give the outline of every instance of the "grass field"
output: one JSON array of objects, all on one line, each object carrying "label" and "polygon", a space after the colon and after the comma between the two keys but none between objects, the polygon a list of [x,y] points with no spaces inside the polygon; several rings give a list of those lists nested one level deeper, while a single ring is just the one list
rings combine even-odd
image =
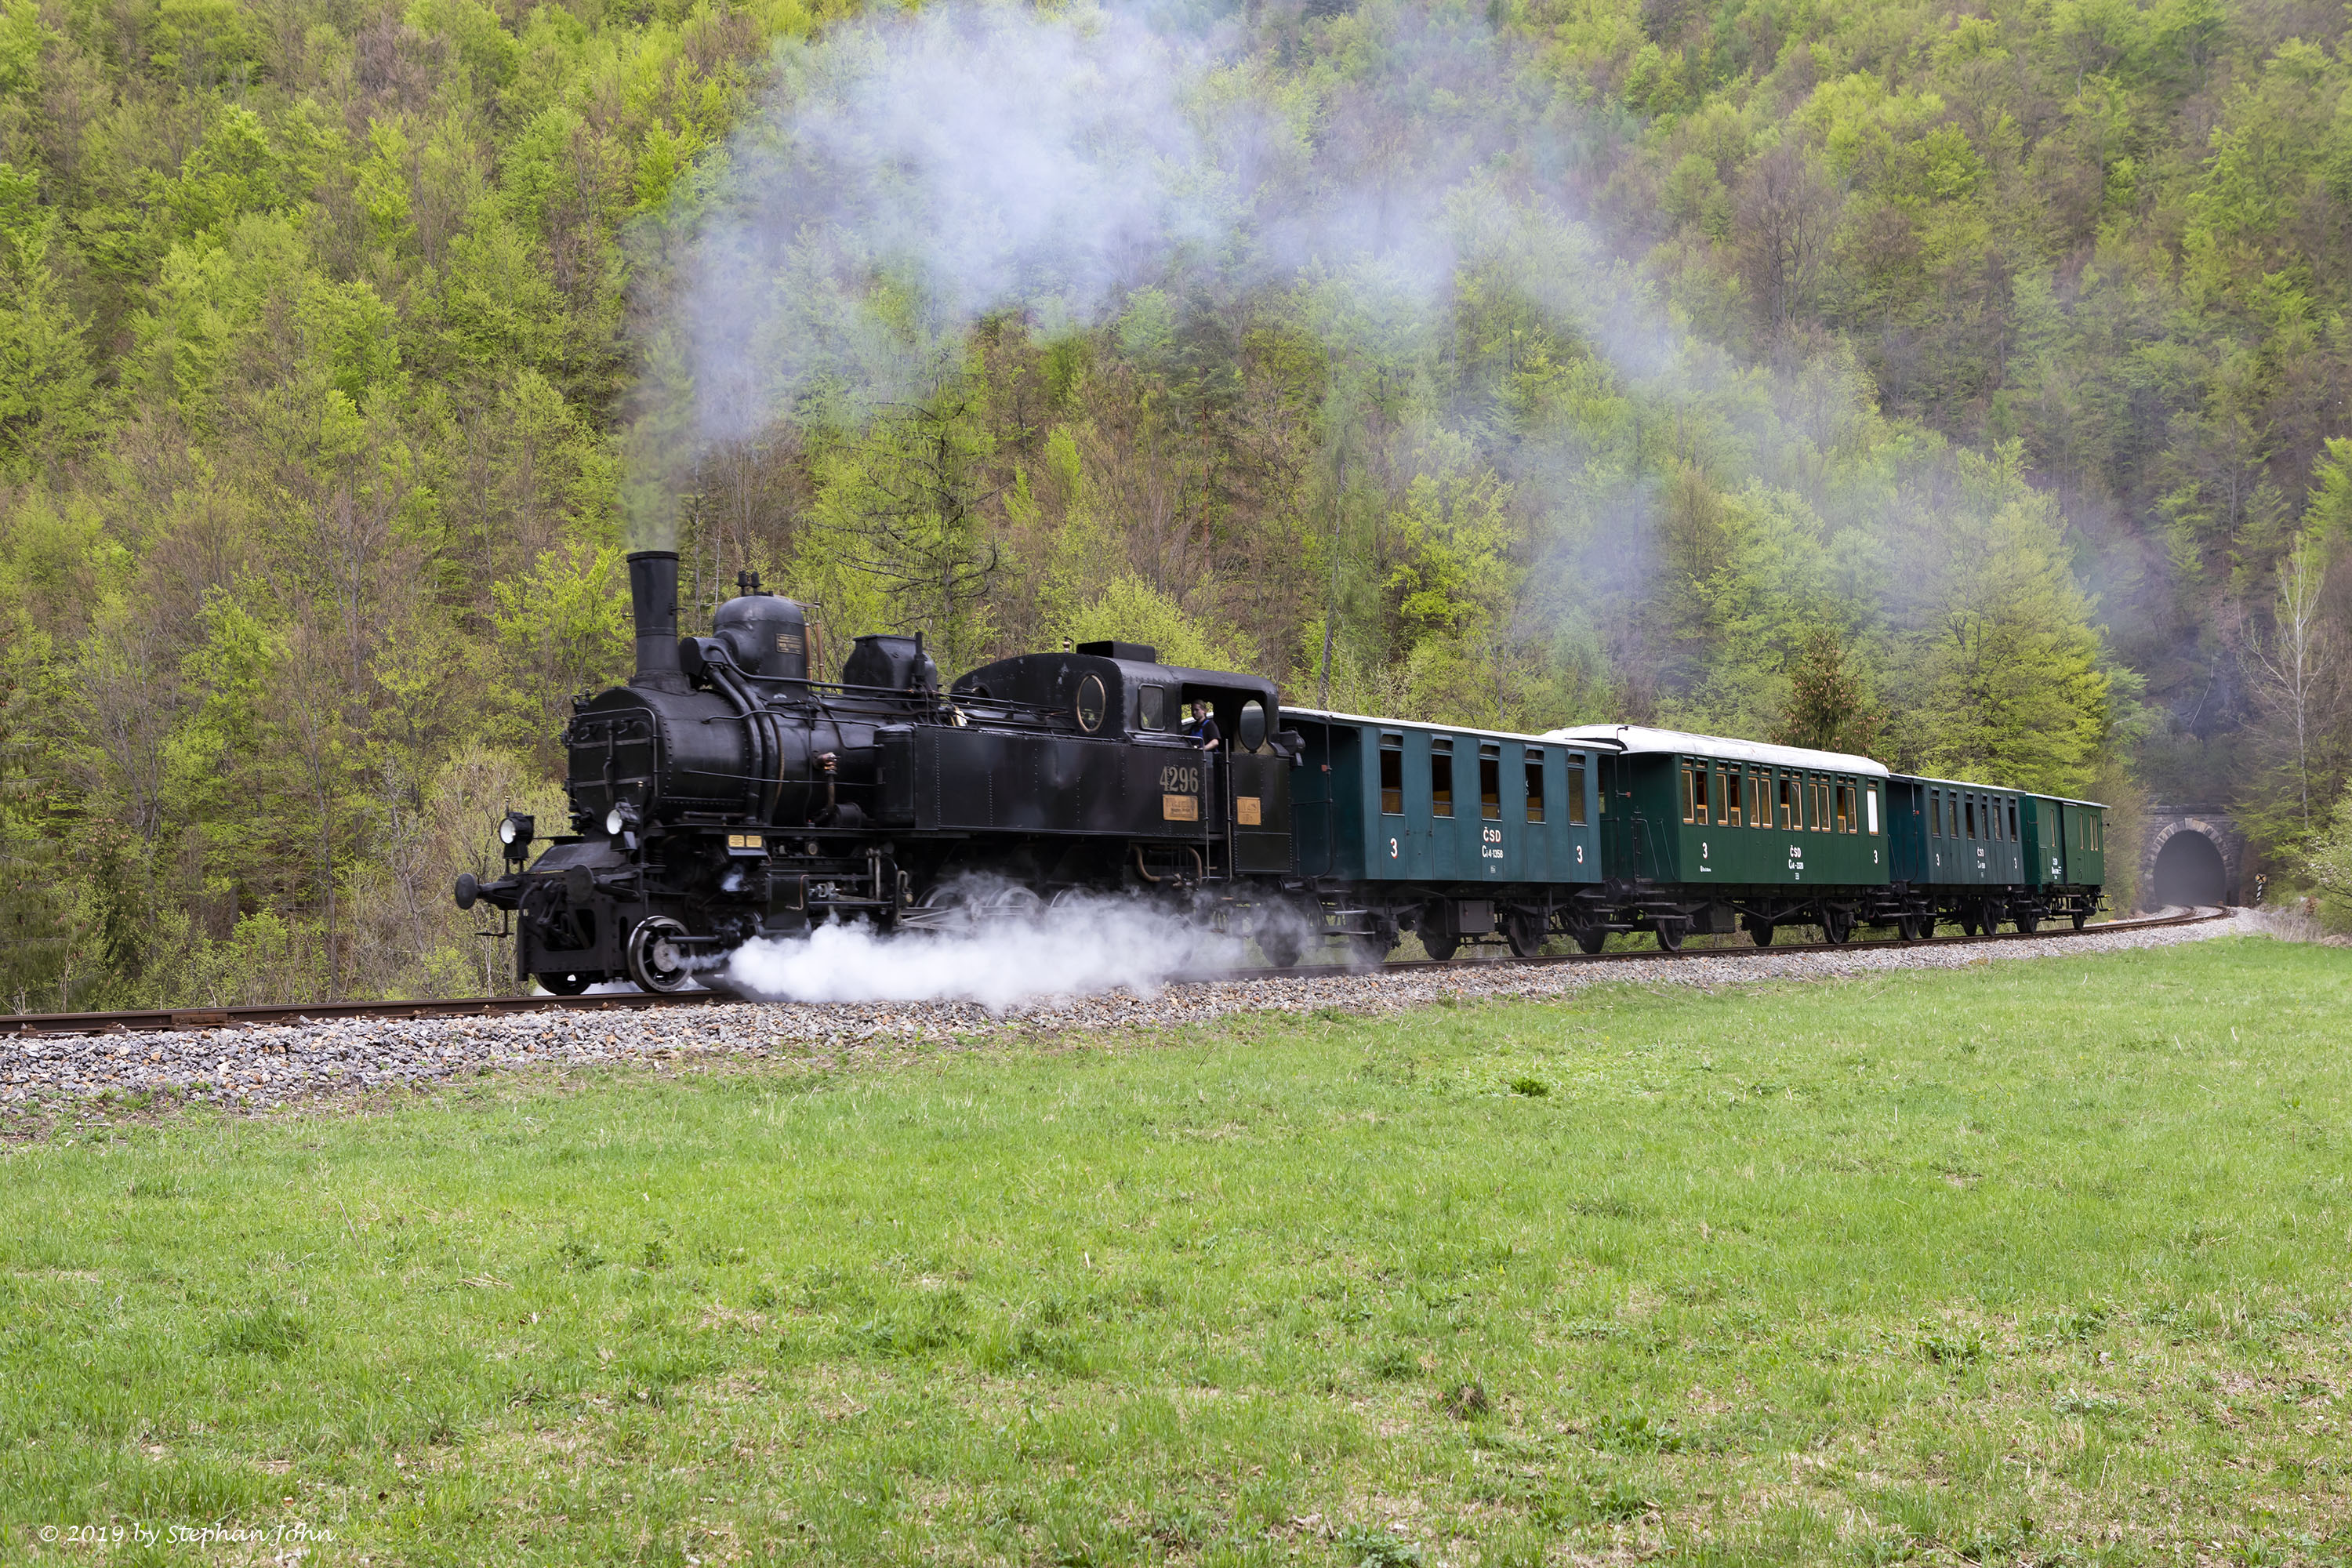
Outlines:
[{"label": "grass field", "polygon": [[[0,1553],[45,1561],[270,1562],[304,1538],[313,1563],[869,1562],[1492,1563],[1620,1560],[2263,1563],[2352,1560],[2352,959],[2330,950],[2227,940],[2164,951],[1709,994],[1610,987],[1563,1002],[1438,1008],[1391,1020],[1250,1018],[1212,1030],[860,1061],[478,1083],[388,1110],[110,1127],[8,1149],[0,1173]],[[39,1535],[80,1525],[125,1533],[99,1548]],[[210,1523],[253,1539],[174,1544],[168,1533]]]}]

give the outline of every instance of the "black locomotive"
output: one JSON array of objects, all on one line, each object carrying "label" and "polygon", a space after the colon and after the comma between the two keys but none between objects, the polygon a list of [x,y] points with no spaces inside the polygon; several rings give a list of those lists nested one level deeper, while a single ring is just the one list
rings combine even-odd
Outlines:
[{"label": "black locomotive", "polygon": [[[1037,910],[1073,893],[1126,890],[1226,929],[1245,932],[1300,887],[1291,870],[1289,783],[1298,739],[1281,731],[1276,689],[1255,677],[1162,666],[1150,647],[1109,642],[1002,660],[968,673],[945,692],[919,636],[858,637],[835,683],[814,678],[810,626],[800,605],[741,577],[742,595],[719,607],[711,637],[677,636],[677,555],[652,551],[629,556],[637,665],[628,684],[577,701],[565,734],[572,827],[527,867],[536,825],[512,814],[502,826],[509,873],[489,883],[460,876],[455,899],[513,911],[518,972],[562,994],[623,977],[649,991],[675,991],[751,938],[796,936],[831,919],[865,919],[884,929],[941,929]],[[1213,718],[1217,746],[1182,721],[1185,708]]]}]

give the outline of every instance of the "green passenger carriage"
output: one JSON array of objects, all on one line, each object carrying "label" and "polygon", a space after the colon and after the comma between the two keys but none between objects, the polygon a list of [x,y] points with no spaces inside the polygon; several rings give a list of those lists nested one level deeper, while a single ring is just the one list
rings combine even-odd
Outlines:
[{"label": "green passenger carriage", "polygon": [[1889,871],[1885,817],[1888,769],[1867,757],[1627,725],[1590,725],[1547,732],[1546,742],[1593,748],[1601,756],[1604,888],[1593,925],[1604,930],[1648,930],[1671,949],[1691,931],[1724,933],[1745,928],[1762,944],[1779,924],[1818,924],[1832,941],[1844,941],[1857,923],[1895,915],[1887,900]]},{"label": "green passenger carriage", "polygon": [[1465,940],[1500,934],[1517,952],[1536,952],[1580,889],[1601,880],[1598,780],[1591,749],[1522,735],[1288,708],[1284,720],[1302,742],[1290,801],[1297,867],[1304,879],[1349,889],[1336,928],[1384,953],[1402,930],[1415,930],[1433,957],[1449,956]]}]

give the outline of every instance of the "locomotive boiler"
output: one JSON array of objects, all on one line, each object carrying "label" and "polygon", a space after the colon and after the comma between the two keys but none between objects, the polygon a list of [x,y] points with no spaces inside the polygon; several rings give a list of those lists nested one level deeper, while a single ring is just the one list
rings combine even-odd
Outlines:
[{"label": "locomotive boiler", "polygon": [[[1130,892],[1187,918],[1244,932],[1295,892],[1288,791],[1298,740],[1281,729],[1276,688],[1252,676],[1162,666],[1152,648],[1112,641],[1003,659],[968,673],[945,690],[919,635],[857,637],[835,681],[819,676],[814,627],[801,605],[744,576],[704,637],[677,636],[676,554],[646,551],[628,557],[636,665],[627,684],[576,701],[564,734],[570,826],[532,859],[537,825],[511,812],[500,829],[509,871],[493,881],[460,876],[455,900],[512,911],[518,973],[561,994],[618,978],[652,991],[676,991],[755,937],[791,938],[829,920],[863,920],[883,929],[942,929],[1034,912],[1074,893]],[[1213,717],[1223,743],[1210,748],[1182,721],[1186,708]]]}]

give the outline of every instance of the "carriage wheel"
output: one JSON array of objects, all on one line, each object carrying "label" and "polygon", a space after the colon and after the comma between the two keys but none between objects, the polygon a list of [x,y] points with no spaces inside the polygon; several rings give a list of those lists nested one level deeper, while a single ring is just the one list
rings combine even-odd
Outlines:
[{"label": "carriage wheel", "polygon": [[2086,910],[2073,911],[2071,918],[2073,928],[2077,931],[2083,930],[2090,918],[2090,911]]},{"label": "carriage wheel", "polygon": [[1851,939],[1854,929],[1853,917],[1850,911],[1832,908],[1822,910],[1822,929],[1825,942],[1833,945],[1843,945]]},{"label": "carriage wheel", "polygon": [[2014,922],[2017,930],[2021,933],[2032,934],[2037,931],[2040,923],[2040,915],[2038,910],[2031,909],[2021,910],[2016,916]]},{"label": "carriage wheel", "polygon": [[1605,928],[1595,925],[1578,929],[1571,933],[1576,945],[1582,953],[1591,955],[1600,953],[1604,948],[1608,934]]},{"label": "carriage wheel", "polygon": [[1463,940],[1457,935],[1444,935],[1424,931],[1421,935],[1421,942],[1429,958],[1434,962],[1443,963],[1451,960],[1460,949]]},{"label": "carriage wheel", "polygon": [[1658,946],[1663,952],[1673,953],[1682,951],[1686,930],[1685,922],[1676,919],[1662,918],[1655,922],[1654,933]]},{"label": "carriage wheel", "polygon": [[1748,923],[1748,931],[1756,947],[1762,948],[1770,946],[1774,941],[1775,927],[1772,921],[1751,918]]},{"label": "carriage wheel", "polygon": [[1544,918],[1540,915],[1528,912],[1514,912],[1505,916],[1504,932],[1508,949],[1515,957],[1525,959],[1535,956],[1540,952],[1545,943],[1546,937]]}]

